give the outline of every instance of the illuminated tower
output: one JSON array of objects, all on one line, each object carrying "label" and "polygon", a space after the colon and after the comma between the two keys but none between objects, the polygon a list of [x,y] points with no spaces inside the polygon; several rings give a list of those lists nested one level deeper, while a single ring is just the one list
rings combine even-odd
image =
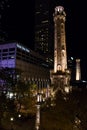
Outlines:
[{"label": "illuminated tower", "polygon": [[80,59],[76,59],[76,80],[81,80],[81,74],[80,63]]},{"label": "illuminated tower", "polygon": [[67,68],[67,59],[66,50],[66,46],[65,31],[65,19],[66,13],[65,15],[64,8],[61,6],[59,6],[55,8],[54,19],[54,30],[55,28],[54,33],[54,40],[55,38],[54,45],[54,72],[60,71],[59,70],[64,72]]},{"label": "illuminated tower", "polygon": [[55,9],[55,11],[53,15],[54,21],[54,69],[52,73],[51,71],[51,80],[55,87],[56,88],[62,88],[63,91],[65,88],[65,86],[69,86],[70,76],[70,72],[67,68],[67,56],[66,45],[66,41],[65,26],[66,14],[63,7],[61,6],[57,6]]}]

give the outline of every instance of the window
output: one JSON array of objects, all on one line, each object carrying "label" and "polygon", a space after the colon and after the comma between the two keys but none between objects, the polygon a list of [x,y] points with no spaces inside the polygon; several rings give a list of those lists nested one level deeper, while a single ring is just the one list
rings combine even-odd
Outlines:
[{"label": "window", "polygon": [[15,48],[9,48],[9,51],[15,51]]},{"label": "window", "polygon": [[8,52],[8,49],[3,49],[3,52]]}]

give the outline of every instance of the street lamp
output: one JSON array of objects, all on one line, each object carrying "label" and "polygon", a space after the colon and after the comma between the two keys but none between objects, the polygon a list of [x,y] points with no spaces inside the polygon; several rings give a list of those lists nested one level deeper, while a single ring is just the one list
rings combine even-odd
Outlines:
[{"label": "street lamp", "polygon": [[18,116],[20,119],[21,115],[21,114],[19,114]]},{"label": "street lamp", "polygon": [[11,130],[15,130],[13,128],[13,124],[14,118],[12,117],[10,118],[11,124]]}]

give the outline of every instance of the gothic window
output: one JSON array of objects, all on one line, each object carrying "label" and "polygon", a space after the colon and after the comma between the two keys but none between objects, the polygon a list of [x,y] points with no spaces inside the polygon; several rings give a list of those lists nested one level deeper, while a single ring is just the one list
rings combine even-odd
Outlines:
[{"label": "gothic window", "polygon": [[64,31],[64,24],[62,22],[61,27],[61,33],[65,32]]},{"label": "gothic window", "polygon": [[64,52],[62,52],[62,56],[64,57]]},{"label": "gothic window", "polygon": [[58,70],[61,70],[61,65],[56,66],[58,67]]},{"label": "gothic window", "polygon": [[64,45],[62,45],[62,50],[65,50]]}]

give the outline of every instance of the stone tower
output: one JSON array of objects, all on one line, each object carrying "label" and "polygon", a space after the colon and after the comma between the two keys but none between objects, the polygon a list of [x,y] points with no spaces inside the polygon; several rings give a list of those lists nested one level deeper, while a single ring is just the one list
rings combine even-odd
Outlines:
[{"label": "stone tower", "polygon": [[76,59],[76,80],[81,80],[81,74],[80,63],[80,59]]},{"label": "stone tower", "polygon": [[54,19],[54,40],[55,38],[54,43],[54,72],[56,72],[60,70],[64,72],[67,68],[67,61],[66,46],[65,31],[65,19],[66,15],[64,11],[64,8],[61,6],[59,6],[55,8]]},{"label": "stone tower", "polygon": [[65,89],[63,88],[69,84],[70,77],[70,73],[68,69],[67,68],[67,57],[66,42],[65,26],[66,16],[66,14],[63,7],[61,6],[57,6],[56,8],[55,6],[55,11],[53,15],[54,23],[54,69],[51,73],[51,81],[53,85],[54,83],[55,88],[59,88],[63,90]]}]

